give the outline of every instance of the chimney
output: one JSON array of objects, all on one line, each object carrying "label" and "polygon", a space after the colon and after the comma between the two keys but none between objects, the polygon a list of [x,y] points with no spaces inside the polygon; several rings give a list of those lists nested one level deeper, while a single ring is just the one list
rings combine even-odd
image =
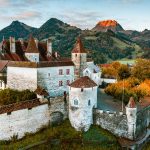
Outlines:
[{"label": "chimney", "polygon": [[22,46],[24,43],[23,38],[19,38],[18,40],[19,40]]},{"label": "chimney", "polygon": [[38,42],[39,42],[37,38],[34,38],[36,45],[37,49],[38,47]]},{"label": "chimney", "polygon": [[16,53],[16,49],[15,38],[14,37],[10,37],[9,41],[10,39],[10,52],[12,53]]},{"label": "chimney", "polygon": [[56,51],[55,53],[55,58],[59,57],[58,56],[58,53]]},{"label": "chimney", "polygon": [[47,52],[48,56],[50,54],[52,54],[52,42],[50,38],[48,38],[47,41]]}]

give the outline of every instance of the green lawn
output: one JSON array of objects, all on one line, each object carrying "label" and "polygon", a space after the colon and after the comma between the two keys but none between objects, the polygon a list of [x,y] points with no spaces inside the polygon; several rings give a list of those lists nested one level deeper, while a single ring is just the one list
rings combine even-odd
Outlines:
[{"label": "green lawn", "polygon": [[[34,134],[29,134],[21,140],[15,140],[15,138],[13,142],[1,142],[0,146],[0,150],[16,150],[20,148],[22,148],[29,145],[35,144],[41,141],[46,141],[46,143],[40,145],[33,148],[29,148],[32,150],[39,150],[37,149],[44,150],[49,150],[47,149],[56,150],[62,149],[69,150],[79,149],[88,150],[93,150],[91,149],[98,150],[115,150],[120,149],[116,137],[111,134],[108,132],[97,126],[91,126],[90,130],[87,132],[83,133],[75,131],[71,126],[69,120],[65,120],[62,124],[55,126],[41,129],[38,133]],[[52,139],[56,139],[56,141],[54,140]]]}]

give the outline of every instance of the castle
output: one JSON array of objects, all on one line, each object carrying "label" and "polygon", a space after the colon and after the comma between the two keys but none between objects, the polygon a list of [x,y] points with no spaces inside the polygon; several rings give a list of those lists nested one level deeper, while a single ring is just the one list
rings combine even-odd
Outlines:
[{"label": "castle", "polygon": [[[10,37],[10,41],[3,40],[0,57],[1,58],[0,65],[0,70],[1,76],[5,77],[7,83],[6,87],[19,90],[29,89],[36,92],[38,99],[21,104],[6,106],[0,108],[0,121],[4,126],[0,126],[0,139],[9,139],[13,134],[18,134],[20,139],[27,132],[35,132],[39,127],[57,119],[64,115],[63,119],[69,117],[72,126],[79,131],[86,131],[90,128],[91,124],[96,124],[108,130],[119,137],[124,137],[132,140],[137,139],[144,133],[146,133],[146,129],[149,125],[150,111],[150,105],[149,101],[146,101],[141,104],[136,104],[133,98],[130,99],[128,104],[126,107],[126,112],[111,112],[100,109],[97,106],[98,95],[97,94],[99,83],[100,85],[101,72],[100,68],[96,66],[92,60],[87,57],[87,52],[84,48],[80,38],[78,38],[74,46],[71,59],[61,57],[57,52],[53,52],[52,47],[52,43],[49,38],[45,43],[39,42],[31,36],[28,42],[21,40],[15,41],[15,38]],[[68,108],[56,101],[64,100],[62,96],[69,92]],[[45,101],[42,100],[47,98],[51,98],[53,105],[51,106]],[[31,121],[36,122],[36,125],[32,126]],[[19,120],[15,119],[19,116]],[[13,122],[10,126],[9,122]],[[25,128],[22,126],[28,126]]]}]

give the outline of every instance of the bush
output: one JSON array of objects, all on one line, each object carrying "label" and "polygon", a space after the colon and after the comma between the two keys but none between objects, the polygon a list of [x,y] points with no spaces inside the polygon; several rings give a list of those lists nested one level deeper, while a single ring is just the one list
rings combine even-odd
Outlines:
[{"label": "bush", "polygon": [[32,92],[29,90],[20,91],[11,89],[3,89],[5,90],[1,90],[0,93],[0,105],[6,105],[18,102],[23,101],[34,99],[36,98],[36,94],[33,92]]}]

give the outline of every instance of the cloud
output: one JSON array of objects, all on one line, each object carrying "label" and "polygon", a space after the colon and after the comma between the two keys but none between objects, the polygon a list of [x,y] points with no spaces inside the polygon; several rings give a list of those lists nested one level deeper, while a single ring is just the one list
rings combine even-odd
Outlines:
[{"label": "cloud", "polygon": [[102,14],[102,13],[95,11],[75,11],[67,10],[67,11],[65,10],[64,12],[60,14],[58,13],[54,15],[55,17],[60,18],[64,21],[74,26],[76,26],[82,28],[82,29],[94,27],[92,26],[95,25],[97,22],[98,21],[103,18],[105,17]]},{"label": "cloud", "polygon": [[11,15],[8,15],[4,16],[6,15],[2,15],[0,16],[4,21],[11,20],[29,20],[37,18],[40,18],[41,16],[40,12],[32,11],[26,11],[28,12],[24,12],[13,15],[9,16]]},{"label": "cloud", "polygon": [[11,4],[10,0],[0,0],[0,7],[5,7]]},{"label": "cloud", "polygon": [[12,17],[17,20],[25,20],[28,19],[26,20],[36,18],[40,18],[41,15],[40,12],[32,11],[26,11],[28,12],[23,12]]}]

